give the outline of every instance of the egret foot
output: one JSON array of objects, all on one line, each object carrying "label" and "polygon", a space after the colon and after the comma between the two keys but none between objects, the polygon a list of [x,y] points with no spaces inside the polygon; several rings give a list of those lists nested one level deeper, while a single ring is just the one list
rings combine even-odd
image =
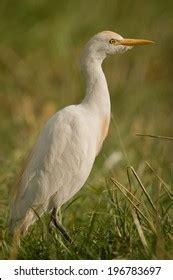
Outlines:
[{"label": "egret foot", "polygon": [[60,223],[57,218],[57,209],[55,208],[53,208],[51,215],[51,219],[49,224],[49,228],[50,230],[54,227],[58,228],[58,229],[64,237],[65,239],[71,243],[72,243],[72,240],[69,235],[65,229]]}]

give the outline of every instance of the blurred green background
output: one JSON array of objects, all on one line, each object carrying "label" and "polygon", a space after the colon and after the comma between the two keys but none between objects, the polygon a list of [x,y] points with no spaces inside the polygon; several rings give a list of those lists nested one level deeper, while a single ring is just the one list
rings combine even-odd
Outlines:
[{"label": "blurred green background", "polygon": [[96,162],[94,169],[88,182],[103,180],[105,175],[109,175],[109,171],[104,170],[104,161],[111,153],[119,151],[123,154],[122,158],[111,171],[114,175],[123,180],[124,169],[129,162],[139,170],[143,170],[145,160],[149,160],[170,183],[172,179],[172,164],[173,158],[172,141],[137,137],[135,133],[148,133],[158,135],[173,136],[173,30],[173,2],[169,0],[165,1],[155,0],[148,1],[110,0],[85,1],[29,0],[21,1],[11,0],[0,0],[0,7],[0,158],[0,226],[4,229],[8,212],[9,190],[13,186],[25,155],[32,145],[38,132],[45,121],[57,110],[67,105],[80,102],[84,95],[85,85],[80,73],[80,57],[83,46],[92,35],[103,30],[110,30],[118,32],[125,37],[152,39],[156,44],[151,46],[137,47],[123,55],[108,57],[103,66],[107,79],[111,96],[113,117],[109,134],[102,151]]}]

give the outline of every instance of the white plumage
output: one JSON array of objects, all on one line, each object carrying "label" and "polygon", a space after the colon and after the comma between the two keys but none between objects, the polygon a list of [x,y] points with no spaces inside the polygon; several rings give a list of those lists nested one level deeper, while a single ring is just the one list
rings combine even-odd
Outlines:
[{"label": "white plumage", "polygon": [[152,43],[151,41],[130,39],[124,39],[119,34],[108,31],[104,31],[91,38],[84,50],[81,61],[82,69],[84,73],[86,81],[86,94],[84,100],[78,105],[69,106],[61,110],[52,116],[44,126],[33,149],[31,156],[23,173],[11,208],[10,221],[10,227],[11,231],[17,230],[21,233],[25,233],[29,226],[34,223],[37,218],[36,212],[40,216],[46,211],[50,212],[54,209],[58,209],[76,193],[80,190],[90,174],[94,161],[100,150],[108,131],[110,119],[110,99],[106,81],[101,65],[107,54],[122,53],[135,45]]}]

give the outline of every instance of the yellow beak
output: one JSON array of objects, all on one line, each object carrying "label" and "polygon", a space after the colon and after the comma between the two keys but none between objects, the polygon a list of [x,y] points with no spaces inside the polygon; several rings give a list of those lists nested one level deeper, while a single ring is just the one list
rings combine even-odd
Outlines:
[{"label": "yellow beak", "polygon": [[150,40],[140,39],[123,39],[118,42],[122,45],[128,46],[132,46],[143,45],[154,44],[154,42]]}]

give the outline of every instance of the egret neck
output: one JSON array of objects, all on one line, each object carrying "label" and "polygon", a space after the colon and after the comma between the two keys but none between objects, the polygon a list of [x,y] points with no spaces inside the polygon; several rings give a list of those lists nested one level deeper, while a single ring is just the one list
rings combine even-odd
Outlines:
[{"label": "egret neck", "polygon": [[102,69],[102,63],[106,56],[107,55],[103,52],[98,54],[88,48],[86,48],[83,54],[81,59],[81,63],[82,71],[86,80],[86,94],[84,99],[82,103],[89,106],[91,110],[93,110],[100,114],[104,117],[105,114],[110,117],[110,98],[106,79],[104,73]]},{"label": "egret neck", "polygon": [[97,137],[96,146],[96,154],[98,154],[102,146],[103,142],[107,135],[109,127],[110,121],[110,114],[111,116],[110,109],[111,111],[110,98],[107,83],[104,73],[101,66],[103,61],[106,56],[106,52],[96,52],[89,48],[86,48],[82,57],[81,62],[82,68],[86,81],[86,95],[82,103],[83,107],[84,105],[94,117],[96,123],[96,129],[98,133]]}]

